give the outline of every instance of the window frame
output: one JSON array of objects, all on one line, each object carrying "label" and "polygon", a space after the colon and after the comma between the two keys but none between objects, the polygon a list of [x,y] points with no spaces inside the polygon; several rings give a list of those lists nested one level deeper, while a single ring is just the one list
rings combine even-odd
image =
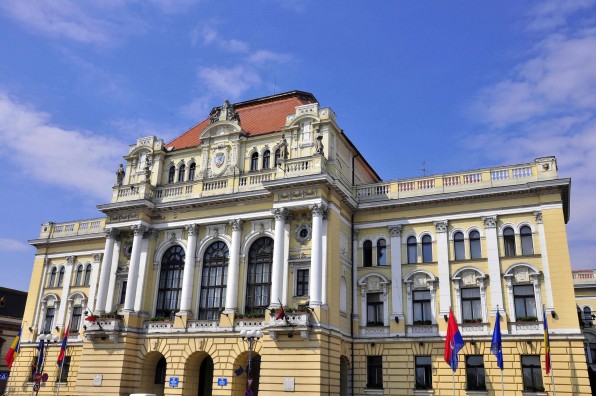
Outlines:
[{"label": "window frame", "polygon": [[180,183],[186,181],[184,180],[185,178],[186,168],[185,164],[181,164],[178,170],[178,174],[177,181]]},{"label": "window frame", "polygon": [[58,270],[58,275],[57,286],[55,287],[62,287],[63,285],[64,278],[65,272],[65,267],[63,266],[61,266],[59,272]]},{"label": "window frame", "polygon": [[[44,334],[48,334],[52,332],[56,313],[56,307],[54,306],[47,306],[45,309],[44,321],[42,329],[42,333]],[[47,314],[51,312],[51,316]],[[48,318],[52,318],[49,321]]]},{"label": "window frame", "polygon": [[194,162],[190,164],[189,167],[188,181],[194,181],[196,170],[196,163]]},{"label": "window frame", "polygon": [[[384,326],[384,303],[382,293],[378,292],[372,293],[366,293],[366,321],[367,327],[373,327]],[[376,297],[378,301],[372,301],[372,297]],[[371,312],[373,317],[374,320],[371,320]]]},{"label": "window frame", "polygon": [[[544,384],[542,376],[542,371],[540,359],[540,355],[520,355],[520,363],[522,370],[522,384],[524,391],[534,392],[539,391],[544,391]],[[531,376],[532,381],[531,385],[526,383],[526,372],[529,371]],[[540,379],[537,384],[536,379]],[[529,362],[531,357],[532,362]]]},{"label": "window frame", "polygon": [[55,382],[58,383],[62,384],[66,384],[68,383],[68,379],[71,363],[71,356],[64,356],[64,359],[62,363],[62,368],[63,369],[59,370],[59,374],[60,377],[57,376]]},{"label": "window frame", "polygon": [[[466,389],[469,391],[487,391],[486,382],[486,373],[484,363],[484,355],[466,355],[465,360]],[[470,361],[473,359],[479,359],[481,363],[474,363]],[[473,378],[475,382],[471,385],[470,379]]]},{"label": "window frame", "polygon": [[[521,284],[513,285],[513,293],[514,305],[516,321],[523,320],[529,320],[526,318],[535,318],[536,322],[538,319],[538,307],[536,303],[536,297],[535,292],[534,285],[530,283]],[[523,301],[524,312],[526,314],[521,316],[518,310],[518,301]],[[529,316],[528,311],[528,302],[532,300],[533,304],[534,314]],[[516,293],[516,291],[522,290],[522,288],[526,288],[531,291],[525,294],[521,294],[521,292]]]},{"label": "window frame", "polygon": [[83,286],[90,286],[90,279],[92,271],[92,269],[93,269],[91,264],[87,264],[85,267],[85,271],[83,279]]},{"label": "window frame", "polygon": [[464,233],[460,231],[458,231],[453,234],[453,242],[454,260],[457,261],[465,260],[466,258]]},{"label": "window frame", "polygon": [[53,288],[56,281],[57,273],[57,267],[53,267],[53,268],[50,273],[50,277],[49,278],[47,287],[49,288]]},{"label": "window frame", "polygon": [[83,273],[83,266],[82,264],[77,266],[76,274],[75,275],[74,286],[80,286],[81,284]]},{"label": "window frame", "polygon": [[418,260],[418,245],[417,240],[415,236],[409,236],[406,241],[407,251],[407,263],[410,264],[416,264]]},{"label": "window frame", "polygon": [[251,172],[258,171],[259,161],[259,156],[258,152],[255,152],[251,154],[250,163],[250,168],[249,168]]},{"label": "window frame", "polygon": [[[223,240],[217,240],[210,244],[205,250],[203,257],[203,266],[201,274],[201,285],[199,297],[199,320],[219,320],[220,313],[225,307],[225,303],[227,287],[227,274],[229,263],[229,247]],[[215,284],[210,286],[206,281],[210,279],[214,276]],[[209,304],[209,300],[217,300],[218,304]],[[216,297],[210,296],[212,290]],[[207,304],[204,300],[207,299]]]},{"label": "window frame", "polygon": [[169,167],[168,172],[168,179],[167,183],[174,183],[176,170],[175,164],[174,166],[173,164]]},{"label": "window frame", "polygon": [[533,239],[533,235],[531,227],[527,225],[523,225],[525,226],[520,227],[520,239],[521,249],[522,255],[535,255],[534,248]]},{"label": "window frame", "polygon": [[83,312],[83,307],[79,305],[75,306],[73,306],[71,315],[69,333],[76,334],[78,334],[80,329],[82,320]]},{"label": "window frame", "polygon": [[[271,303],[272,272],[274,240],[270,237],[266,236],[257,239],[252,243],[248,251],[247,264],[246,290],[245,307],[245,314],[251,314],[264,313]],[[262,304],[250,304],[255,300],[259,300]],[[260,272],[261,280],[256,279]],[[251,276],[255,280],[251,283]],[[268,270],[266,278],[265,276],[266,270]]]},{"label": "window frame", "polygon": [[[421,355],[419,356],[414,356],[415,360],[415,370],[414,374],[415,380],[415,390],[428,390],[432,389],[432,356],[428,355]],[[423,374],[423,383],[419,382],[419,369]]]},{"label": "window frame", "polygon": [[377,261],[377,266],[387,266],[387,243],[385,239],[384,238],[380,238],[377,242],[377,254],[377,258],[376,263]]},{"label": "window frame", "polygon": [[[478,259],[482,258],[481,238],[480,232],[476,230],[472,230],[468,235],[469,242],[470,256],[471,259]],[[476,252],[477,249],[477,254]]]},{"label": "window frame", "polygon": [[[429,325],[433,324],[432,303],[432,293],[430,289],[413,289],[412,292],[412,323],[415,325]],[[417,293],[419,296],[419,293],[428,293],[428,298],[417,298]],[[416,319],[417,317],[417,306],[419,306],[420,319]],[[427,312],[430,318],[426,318],[426,313]]]},{"label": "window frame", "polygon": [[[477,323],[478,320],[482,321],[483,312],[482,299],[482,295],[479,285],[474,287],[463,287],[460,289],[461,311],[461,317],[463,323]],[[464,295],[465,291],[475,290],[478,292],[477,296],[469,297]],[[466,317],[466,311],[465,307],[466,303],[470,303],[470,311],[473,317]],[[477,310],[473,309],[477,305]]]},{"label": "window frame", "polygon": [[368,239],[363,242],[362,248],[363,260],[363,267],[372,267],[372,241]]},{"label": "window frame", "polygon": [[[295,275],[296,273],[295,290],[294,296],[298,297],[309,297],[309,290],[310,270],[307,266],[303,268],[296,268]],[[304,276],[301,282],[300,276],[301,272]],[[299,293],[302,286],[302,294]]]},{"label": "window frame", "polygon": [[432,263],[433,261],[433,255],[432,246],[433,242],[432,240],[432,236],[428,234],[425,234],[421,239],[422,261],[422,263]]},{"label": "window frame", "polygon": [[270,167],[270,157],[271,155],[270,150],[266,150],[263,152],[262,165],[262,169],[269,169]]},{"label": "window frame", "polygon": [[[172,320],[174,315],[180,308],[180,303],[182,291],[182,283],[186,254],[184,247],[177,245],[173,245],[168,248],[161,257],[159,274],[157,286],[157,295],[155,313],[155,317],[163,317],[168,320]],[[126,291],[125,281],[122,281],[122,288]]]},{"label": "window frame", "polygon": [[515,233],[512,227],[505,227],[502,231],[504,252],[503,252],[505,257],[516,257],[516,248]]},{"label": "window frame", "polygon": [[366,389],[383,389],[383,374],[382,355],[369,355],[367,357],[366,376],[367,380],[366,385]]}]

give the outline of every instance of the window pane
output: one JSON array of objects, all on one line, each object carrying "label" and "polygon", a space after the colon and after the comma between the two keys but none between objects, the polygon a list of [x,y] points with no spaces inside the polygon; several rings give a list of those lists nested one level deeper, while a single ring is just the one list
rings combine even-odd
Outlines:
[{"label": "window pane", "polygon": [[477,231],[472,231],[469,236],[470,248],[470,255],[472,259],[481,258],[480,236],[479,232]]},{"label": "window pane", "polygon": [[251,246],[248,255],[248,270],[249,276],[247,282],[245,313],[264,313],[266,308],[270,305],[270,291],[271,285],[270,276],[273,258],[273,240],[268,237],[263,237],[256,240]]},{"label": "window pane", "polygon": [[522,249],[522,254],[525,255],[530,255],[534,254],[533,244],[532,237],[532,233],[530,227],[526,226],[522,226],[520,230],[520,234]]},{"label": "window pane", "polygon": [[412,236],[407,239],[407,249],[408,263],[412,264],[417,262],[417,245],[416,238]]},{"label": "window pane", "polygon": [[465,252],[464,237],[463,233],[459,232],[458,232],[454,234],[454,250],[455,260],[464,260],[465,258]]},{"label": "window pane", "polygon": [[381,266],[386,265],[386,242],[384,239],[380,239],[377,243],[377,265]]},{"label": "window pane", "polygon": [[422,250],[423,262],[427,263],[433,261],[432,254],[432,239],[429,235],[425,235],[422,239]]}]

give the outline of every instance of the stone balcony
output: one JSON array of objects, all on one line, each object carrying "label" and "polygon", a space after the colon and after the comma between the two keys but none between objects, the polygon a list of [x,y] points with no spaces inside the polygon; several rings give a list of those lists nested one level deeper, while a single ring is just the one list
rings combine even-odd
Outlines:
[{"label": "stone balcony", "polygon": [[118,335],[124,331],[123,321],[119,318],[97,318],[94,322],[85,321],[84,329],[85,329],[84,335],[89,341],[93,342],[110,341],[116,343],[118,340]]}]

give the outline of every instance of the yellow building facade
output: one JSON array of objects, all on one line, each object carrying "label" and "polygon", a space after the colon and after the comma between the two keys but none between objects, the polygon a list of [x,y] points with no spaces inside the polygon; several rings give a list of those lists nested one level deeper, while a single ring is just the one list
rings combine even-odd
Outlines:
[{"label": "yellow building facade", "polygon": [[[556,158],[543,156],[525,164],[383,182],[336,123],[336,114],[307,92],[291,92],[214,108],[206,119],[168,144],[153,136],[138,139],[130,148],[115,176],[111,202],[97,206],[104,217],[63,223],[43,223],[39,237],[29,242],[37,248],[24,321],[32,325],[23,330],[23,343],[9,380],[10,395],[32,394],[40,337],[46,338],[44,371],[50,378],[40,386],[39,394],[88,395],[128,395],[136,392],[163,395],[247,395],[276,395],[295,392],[305,395],[476,395],[551,394],[553,387],[544,370],[543,312],[548,321],[556,393],[570,395],[590,394],[582,336],[576,312],[565,225],[568,220],[570,179],[558,178]],[[451,308],[466,344],[459,354],[459,367],[454,374],[443,358],[447,320]],[[490,348],[496,313],[501,315],[504,370],[499,369]],[[55,364],[66,328],[70,331],[62,375]]]}]

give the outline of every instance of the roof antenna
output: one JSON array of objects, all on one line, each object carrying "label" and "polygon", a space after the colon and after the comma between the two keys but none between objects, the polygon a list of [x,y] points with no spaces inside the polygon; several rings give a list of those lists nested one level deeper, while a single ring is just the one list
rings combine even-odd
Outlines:
[{"label": "roof antenna", "polygon": [[274,77],[274,82],[273,95],[277,94],[276,93],[276,74]]},{"label": "roof antenna", "polygon": [[418,169],[421,170],[423,172],[423,176],[427,176],[426,175],[427,170],[425,165],[425,161],[423,161],[422,164],[422,168]]}]

